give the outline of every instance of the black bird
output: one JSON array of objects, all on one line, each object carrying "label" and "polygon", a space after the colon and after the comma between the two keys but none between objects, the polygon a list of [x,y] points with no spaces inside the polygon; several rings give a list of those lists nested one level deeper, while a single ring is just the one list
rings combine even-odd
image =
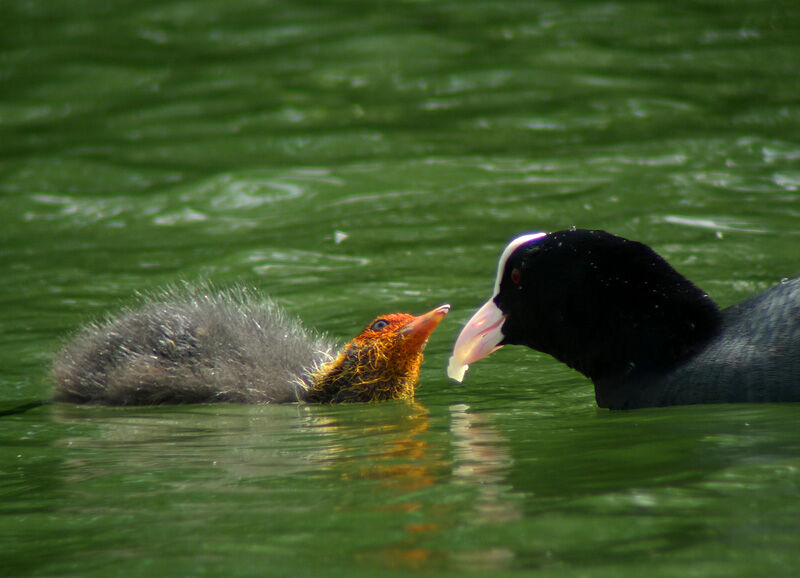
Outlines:
[{"label": "black bird", "polygon": [[464,327],[455,344],[448,371],[450,377],[460,382],[469,365],[506,344],[523,345],[547,353],[593,380],[598,406],[619,409],[688,404],[800,401],[800,278],[784,280],[765,292],[721,310],[705,292],[686,279],[648,246],[603,231],[573,229],[548,234],[542,233],[520,236],[507,246],[500,259],[494,293]]},{"label": "black bird", "polygon": [[307,329],[297,320],[287,316],[273,301],[245,289],[212,290],[208,287],[171,288],[136,309],[128,309],[105,321],[84,327],[55,357],[51,371],[56,401],[114,405],[226,402],[258,403],[374,401],[413,398],[427,339],[450,309],[446,304],[418,317],[403,313],[384,314],[371,322],[358,336],[342,346]]}]

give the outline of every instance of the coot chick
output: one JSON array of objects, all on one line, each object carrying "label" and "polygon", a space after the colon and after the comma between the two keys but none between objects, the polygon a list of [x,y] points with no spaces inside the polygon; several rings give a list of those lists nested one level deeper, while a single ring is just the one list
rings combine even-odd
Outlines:
[{"label": "coot chick", "polygon": [[510,243],[501,256],[493,294],[464,327],[455,344],[448,371],[450,377],[460,382],[469,365],[506,344],[520,344],[547,353],[593,380],[598,406],[619,409],[688,404],[800,401],[800,278],[785,280],[765,292],[721,310],[707,294],[677,272],[648,246],[598,230],[567,230],[548,234],[540,233],[521,236]]},{"label": "coot chick", "polygon": [[128,309],[102,323],[91,324],[78,333],[56,356],[50,373],[56,385],[54,400],[67,402],[115,405],[137,405],[221,402],[263,403],[308,402],[362,402],[413,397],[428,337],[450,309],[446,304],[418,317],[403,313],[384,314],[371,322],[360,334],[342,347],[322,335],[306,329],[300,322],[287,316],[273,301],[243,289],[218,290],[188,287],[184,289],[171,288],[136,309]]}]

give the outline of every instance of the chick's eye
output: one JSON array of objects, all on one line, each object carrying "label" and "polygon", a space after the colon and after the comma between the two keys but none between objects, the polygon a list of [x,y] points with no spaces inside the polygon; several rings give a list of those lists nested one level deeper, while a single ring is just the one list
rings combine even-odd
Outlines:
[{"label": "chick's eye", "polygon": [[379,319],[374,322],[369,328],[373,331],[380,331],[384,329],[388,326],[388,322],[387,321],[383,319]]},{"label": "chick's eye", "polygon": [[512,282],[516,285],[518,285],[520,281],[520,273],[519,269],[515,268],[514,268],[511,273],[510,277]]}]

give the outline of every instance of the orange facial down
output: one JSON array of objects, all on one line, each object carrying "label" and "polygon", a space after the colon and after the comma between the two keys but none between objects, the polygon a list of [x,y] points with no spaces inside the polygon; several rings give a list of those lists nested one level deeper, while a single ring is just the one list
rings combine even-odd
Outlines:
[{"label": "orange facial down", "polygon": [[313,402],[358,402],[413,398],[423,356],[423,351],[430,335],[449,311],[449,305],[444,305],[417,317],[404,313],[395,313],[379,316],[345,346],[334,360],[323,365],[310,376],[311,386],[307,400]]}]

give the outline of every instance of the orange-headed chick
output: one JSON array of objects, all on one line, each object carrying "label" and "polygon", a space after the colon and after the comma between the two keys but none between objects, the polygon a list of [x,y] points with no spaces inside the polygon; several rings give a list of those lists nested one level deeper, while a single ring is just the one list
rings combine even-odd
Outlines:
[{"label": "orange-headed chick", "polygon": [[324,364],[310,377],[311,389],[307,397],[307,401],[326,402],[358,402],[413,398],[423,358],[423,351],[430,335],[449,311],[449,305],[444,305],[418,317],[405,313],[394,313],[378,317],[343,348],[334,360]]},{"label": "orange-headed chick", "polygon": [[269,299],[244,289],[215,290],[207,286],[168,289],[154,298],[147,298],[140,307],[126,310],[102,322],[90,324],[74,336],[55,357],[51,371],[57,401],[114,405],[226,402],[256,403],[373,401],[413,397],[427,339],[449,310],[448,304],[418,317],[400,312],[378,317],[360,334],[341,348],[324,336],[304,328],[300,322],[289,317]]}]

